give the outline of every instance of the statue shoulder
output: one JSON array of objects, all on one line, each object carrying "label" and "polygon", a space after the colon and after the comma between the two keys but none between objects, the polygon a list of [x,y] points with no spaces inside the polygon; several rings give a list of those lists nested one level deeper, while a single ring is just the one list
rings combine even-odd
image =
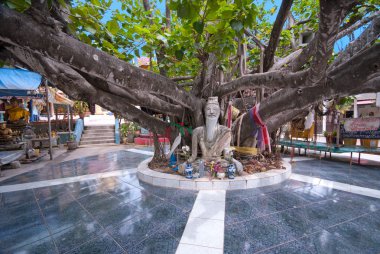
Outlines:
[{"label": "statue shoulder", "polygon": [[231,132],[231,129],[223,125],[219,125],[219,128],[220,132],[224,133]]},{"label": "statue shoulder", "polygon": [[204,126],[200,126],[200,127],[195,128],[192,133],[193,135],[197,135],[205,133],[204,132],[204,128],[205,130]]}]

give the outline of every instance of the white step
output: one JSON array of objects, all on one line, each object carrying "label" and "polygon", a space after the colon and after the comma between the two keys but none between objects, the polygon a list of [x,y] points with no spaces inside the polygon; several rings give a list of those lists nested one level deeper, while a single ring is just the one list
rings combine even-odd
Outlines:
[{"label": "white step", "polygon": [[84,145],[97,144],[106,144],[115,143],[115,140],[113,139],[104,139],[102,140],[96,140],[84,141],[80,141],[80,145]]}]

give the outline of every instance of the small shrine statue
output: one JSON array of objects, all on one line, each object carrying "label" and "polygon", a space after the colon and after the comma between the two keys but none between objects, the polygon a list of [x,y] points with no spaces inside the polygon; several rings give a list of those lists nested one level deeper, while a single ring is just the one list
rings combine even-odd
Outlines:
[{"label": "small shrine statue", "polygon": [[7,122],[0,122],[0,136],[3,137],[11,137],[12,133],[12,130],[9,128],[7,128],[6,123]]},{"label": "small shrine statue", "polygon": [[[218,101],[218,97],[209,97],[205,107],[206,125],[197,128],[193,130],[192,137],[192,147],[191,156],[188,161],[190,163],[194,162],[197,158],[198,144],[200,148],[202,153],[202,159],[205,161],[220,161],[222,160],[221,156],[224,151],[229,151],[231,139],[231,130],[227,127],[219,124],[218,121],[220,114],[220,109]],[[243,167],[241,163],[231,157],[230,158],[235,165],[237,172],[240,173],[243,171]]]}]

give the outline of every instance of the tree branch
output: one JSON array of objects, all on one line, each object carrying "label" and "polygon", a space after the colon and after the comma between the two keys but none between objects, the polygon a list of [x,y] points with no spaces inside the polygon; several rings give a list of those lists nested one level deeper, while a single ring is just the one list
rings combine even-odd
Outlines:
[{"label": "tree branch", "polygon": [[66,65],[38,54],[34,53],[15,47],[7,47],[6,49],[12,57],[16,57],[18,62],[20,62],[32,69],[32,68],[52,82],[61,90],[71,98],[78,100],[82,100],[97,104],[111,111],[119,114],[129,120],[137,123],[143,127],[149,129],[154,130],[160,133],[164,134],[168,124],[156,118],[149,115],[133,106],[122,97],[108,93],[94,87],[82,76],[78,72]]},{"label": "tree branch", "polygon": [[284,71],[271,71],[273,72],[259,73],[246,75],[240,78],[236,79],[232,81],[219,86],[215,93],[219,96],[224,96],[235,92],[241,90],[259,88],[275,88],[279,89],[282,88],[299,87],[304,85],[304,82],[307,76],[307,71],[301,71],[296,73],[292,73]]},{"label": "tree branch", "polygon": [[360,20],[343,30],[340,30],[340,31],[337,36],[338,40],[339,39],[347,35],[352,33],[357,29],[370,22],[377,17],[379,17],[380,15],[380,11],[378,11],[371,14],[371,15]]},{"label": "tree branch", "polygon": [[273,27],[268,45],[265,49],[264,54],[264,71],[266,71],[270,69],[274,62],[274,56],[277,46],[279,42],[280,35],[284,24],[288,16],[291,7],[293,2],[293,0],[283,0],[281,4],[281,6],[277,16]]},{"label": "tree branch", "polygon": [[194,79],[196,77],[194,76],[179,76],[171,78],[171,80],[176,82],[179,81]]},{"label": "tree branch", "polygon": [[309,71],[308,82],[309,80],[310,85],[314,85],[320,82],[323,82],[324,74],[327,68],[328,61],[331,56],[333,50],[333,46],[336,40],[336,37],[339,30],[339,26],[344,18],[347,14],[357,3],[353,0],[348,1],[340,0],[321,0],[320,3],[320,14],[319,12],[320,19],[318,32],[316,38],[316,51],[313,57]]},{"label": "tree branch", "polygon": [[[316,51],[317,39],[318,33],[308,44],[302,51],[300,55],[292,62],[289,65],[289,69],[293,70],[291,71],[296,71],[300,70],[303,65],[310,59],[310,57],[314,55]],[[363,20],[365,22],[359,21],[357,23],[351,24],[351,26],[344,26],[339,29],[339,33],[336,36],[335,41],[339,40],[340,39],[346,35],[350,33],[351,27],[352,26],[353,26],[357,27],[353,30],[355,30],[371,21],[374,17],[372,14],[369,19],[369,17]],[[360,24],[362,25],[358,26],[356,26]]]},{"label": "tree branch", "polygon": [[244,29],[244,33],[251,38],[256,45],[260,48],[264,48],[263,49],[267,46],[262,42],[252,33],[247,29]]},{"label": "tree branch", "polygon": [[380,34],[380,17],[377,17],[377,18],[373,20],[372,24],[368,27],[366,29],[357,39],[349,44],[344,51],[340,52],[339,54],[330,66],[329,65],[328,71],[330,71],[342,63],[348,60],[354,55],[359,52],[371,46],[373,42],[379,38]]},{"label": "tree branch", "polygon": [[[336,96],[346,96],[366,92],[374,92],[380,90],[380,82],[374,82],[379,80],[380,70],[380,43],[366,50],[361,52],[345,63],[339,66],[334,72],[328,73],[327,83],[314,86],[308,86],[303,89],[292,88],[288,89],[282,89],[263,101],[260,107],[259,113],[263,121],[270,124],[269,132],[279,128],[282,123],[292,118],[291,114],[287,120],[272,120],[279,114],[288,112],[301,110],[324,99]],[[242,125],[241,140],[248,139],[253,131],[250,117],[247,114],[243,119]]]},{"label": "tree branch", "polygon": [[194,102],[200,100],[189,93],[178,88],[175,82],[160,75],[138,68],[105,53],[79,41],[63,33],[56,35],[57,32],[47,27],[43,27],[25,15],[16,12],[2,6],[0,6],[0,23],[8,25],[0,27],[0,41],[14,45],[17,45],[55,60],[79,71],[84,72],[91,76],[104,80],[108,83],[117,84],[122,87],[133,89],[146,91],[170,97],[174,102],[191,109]]}]

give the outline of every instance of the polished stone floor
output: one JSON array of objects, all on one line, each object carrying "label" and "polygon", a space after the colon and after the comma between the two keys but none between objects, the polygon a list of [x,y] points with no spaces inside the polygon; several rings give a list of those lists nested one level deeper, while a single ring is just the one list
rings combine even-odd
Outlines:
[{"label": "polished stone floor", "polygon": [[6,185],[24,183],[30,183],[30,182],[47,180],[64,178],[111,171],[135,168],[143,160],[149,157],[149,155],[139,154],[126,151],[117,151],[119,152],[107,153],[63,162],[28,172],[12,177],[0,182],[0,185]]},{"label": "polished stone floor", "polygon": [[[0,193],[0,253],[175,253],[180,242],[184,242],[185,228],[188,224],[189,217],[211,217],[204,211],[200,216],[193,206],[200,192],[155,187],[141,182],[137,179],[135,167],[149,155],[126,151],[119,151],[60,163],[44,168],[31,171],[0,182],[0,189],[20,183],[28,186],[24,190]],[[225,253],[380,253],[380,200],[294,180],[288,180],[281,184],[248,190],[227,191],[223,200],[224,234],[221,235]],[[299,174],[324,178],[334,181],[348,183],[375,189],[379,189],[380,171],[376,167],[354,166],[348,170],[349,164],[321,160],[308,159],[303,161],[297,161],[293,166],[293,171]],[[30,187],[31,182],[71,177],[78,177],[74,182],[38,188]],[[207,243],[212,243],[220,234],[215,227],[206,227],[201,225]],[[86,175],[122,170],[124,175],[83,180]],[[209,207],[217,215],[218,207]],[[192,235],[195,240],[201,237]]]},{"label": "polished stone floor", "polygon": [[228,191],[226,198],[226,220],[224,242],[224,253],[346,253],[380,253],[380,199],[371,198],[295,181],[289,180],[281,184],[273,186],[243,191]]},{"label": "polished stone floor", "polygon": [[310,158],[310,160],[298,161],[293,164],[292,171],[294,173],[310,176],[316,177],[324,179],[363,187],[380,190],[380,164],[376,165],[378,166],[360,165],[354,164],[350,166],[350,164],[346,162],[323,159],[322,160]]},{"label": "polished stone floor", "polygon": [[174,253],[187,221],[188,216],[196,197],[197,192],[158,188],[139,183],[135,173],[124,177],[112,177],[74,183],[0,194],[0,253],[125,253]]}]

